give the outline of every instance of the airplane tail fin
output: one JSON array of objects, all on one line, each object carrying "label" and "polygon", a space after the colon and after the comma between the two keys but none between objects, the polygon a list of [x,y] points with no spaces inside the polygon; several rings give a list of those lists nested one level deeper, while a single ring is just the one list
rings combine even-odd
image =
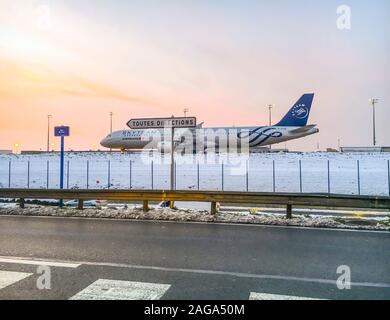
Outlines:
[{"label": "airplane tail fin", "polygon": [[314,98],[314,94],[304,94],[294,105],[288,112],[280,122],[275,125],[276,126],[300,127],[306,126],[308,121],[312,103]]}]

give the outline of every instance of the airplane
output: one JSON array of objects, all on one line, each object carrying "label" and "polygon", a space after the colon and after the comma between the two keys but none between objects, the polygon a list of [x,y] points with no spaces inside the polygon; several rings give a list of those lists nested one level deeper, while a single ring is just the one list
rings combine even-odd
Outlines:
[{"label": "airplane", "polygon": [[[235,140],[238,148],[246,143],[250,150],[308,136],[320,132],[316,125],[307,125],[310,112],[314,97],[313,93],[302,95],[300,99],[295,103],[283,118],[279,122],[272,126],[231,127],[215,128],[203,128],[203,122],[195,128],[185,129],[176,129],[175,138],[175,150],[178,146],[191,147],[195,150],[201,150],[205,151],[225,147]],[[161,153],[170,152],[171,146],[171,131],[164,129],[145,129],[141,130],[130,129],[112,132],[99,143],[105,148],[125,150],[156,149]],[[190,140],[184,132],[190,132]],[[207,138],[209,135],[212,139]],[[181,137],[179,140],[177,136]]]}]

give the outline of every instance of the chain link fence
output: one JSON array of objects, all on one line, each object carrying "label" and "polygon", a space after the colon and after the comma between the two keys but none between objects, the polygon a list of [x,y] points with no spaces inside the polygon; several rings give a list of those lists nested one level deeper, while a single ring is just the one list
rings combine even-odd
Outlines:
[{"label": "chain link fence", "polygon": [[[325,193],[367,195],[390,195],[390,159],[380,159],[374,160],[350,159],[285,159],[281,157],[271,160],[269,156],[264,158],[260,157],[252,157],[239,164],[241,170],[237,170],[237,163],[223,162],[207,163],[194,159],[193,163],[175,163],[175,190],[210,190],[263,192]],[[138,190],[143,189],[166,190],[170,189],[170,165],[166,163],[146,162],[136,157],[122,157],[115,156],[102,159],[93,156],[89,159],[75,158],[65,159],[64,187],[68,189],[131,189]],[[59,159],[53,156],[46,159],[22,157],[5,159],[0,159],[0,188],[59,188],[60,181]]]}]

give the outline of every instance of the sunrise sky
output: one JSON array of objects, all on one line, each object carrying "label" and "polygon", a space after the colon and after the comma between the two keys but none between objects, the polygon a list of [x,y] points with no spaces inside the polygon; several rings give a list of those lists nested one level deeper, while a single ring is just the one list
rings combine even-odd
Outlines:
[{"label": "sunrise sky", "polygon": [[[262,125],[268,122],[267,104],[275,104],[273,116],[278,121],[302,93],[311,92],[316,94],[310,121],[319,125],[320,134],[288,143],[290,149],[315,150],[318,142],[321,148],[336,147],[340,138],[342,145],[370,145],[372,140],[372,110],[367,101],[373,96],[381,101],[377,106],[377,132],[379,145],[390,145],[390,51],[390,1],[343,1],[239,0],[45,0],[0,0],[0,149],[13,149],[14,143],[19,143],[21,149],[46,149],[47,114],[53,115],[52,125],[70,125],[71,134],[66,147],[74,149],[97,149],[100,141],[109,131],[109,112],[114,112],[114,129],[123,129],[130,118],[138,117],[182,115],[185,107],[190,109],[190,113],[208,126],[245,125]],[[337,7],[343,3],[352,8],[352,30],[339,30],[336,25]],[[53,137],[54,148],[58,150],[58,141]]]}]

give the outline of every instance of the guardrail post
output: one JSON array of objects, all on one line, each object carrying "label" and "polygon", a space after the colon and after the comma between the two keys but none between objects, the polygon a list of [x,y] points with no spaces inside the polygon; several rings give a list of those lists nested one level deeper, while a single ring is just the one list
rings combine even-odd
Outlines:
[{"label": "guardrail post", "polygon": [[83,208],[84,200],[80,199],[79,198],[78,203],[77,209],[79,210],[83,210]]},{"label": "guardrail post", "polygon": [[143,200],[143,212],[148,212],[149,211],[148,200]]},{"label": "guardrail post", "polygon": [[25,207],[25,199],[24,198],[20,198],[19,201],[19,205],[21,209],[24,209]]},{"label": "guardrail post", "polygon": [[286,218],[288,219],[292,219],[292,206],[291,204],[287,204],[286,213]]},{"label": "guardrail post", "polygon": [[210,213],[211,215],[215,215],[217,212],[217,203],[215,202],[211,202],[211,206]]}]

